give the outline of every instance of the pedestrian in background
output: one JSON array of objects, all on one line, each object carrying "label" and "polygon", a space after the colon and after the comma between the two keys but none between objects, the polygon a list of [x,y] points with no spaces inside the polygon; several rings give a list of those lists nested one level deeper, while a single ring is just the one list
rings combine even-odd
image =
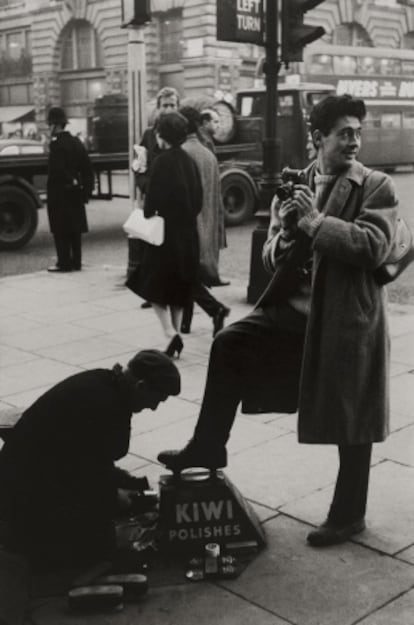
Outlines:
[{"label": "pedestrian in background", "polygon": [[155,129],[157,143],[162,152],[155,160],[152,165],[144,202],[144,216],[149,217],[157,214],[164,218],[165,226],[164,242],[159,246],[148,245],[144,247],[142,259],[126,283],[131,290],[150,303],[160,321],[166,337],[170,340],[165,352],[170,356],[179,355],[184,345],[180,336],[183,310],[191,301],[195,283],[198,278],[199,264],[199,245],[197,229],[197,218],[202,206],[202,191],[200,177],[195,161],[180,147],[187,137],[187,121],[178,111],[159,115]]},{"label": "pedestrian in background", "polygon": [[[216,157],[201,142],[197,134],[200,126],[200,113],[193,107],[187,106],[180,109],[181,114],[188,120],[188,133],[187,138],[182,147],[194,160],[200,173],[203,196],[202,208],[197,218],[197,223],[200,247],[200,267],[199,280],[193,293],[193,300],[213,319],[213,335],[223,328],[225,317],[229,315],[230,309],[216,299],[206,287],[216,286],[226,284],[219,276],[219,253],[226,245],[226,240],[224,220],[224,210],[221,193],[219,169]],[[182,327],[183,332],[189,332],[193,313],[193,301],[184,311]]]},{"label": "pedestrian in background", "polygon": [[157,459],[175,471],[192,466],[221,467],[227,465],[226,447],[239,402],[246,412],[298,412],[298,438],[301,443],[338,445],[339,467],[334,494],[326,520],[306,537],[311,545],[320,547],[340,543],[364,530],[372,444],[385,440],[389,431],[389,338],[385,288],[376,282],[374,270],[383,264],[392,249],[397,226],[398,204],[392,180],[385,173],[368,169],[356,160],[361,146],[362,123],[367,113],[364,102],[349,95],[335,96],[318,101],[310,113],[310,127],[317,155],[283,201],[274,198],[268,239],[264,247],[265,266],[275,274],[256,308],[250,315],[222,330],[213,341],[203,401],[193,437],[183,449],[162,452]]},{"label": "pedestrian in background", "polygon": [[201,111],[201,124],[199,130],[199,134],[201,142],[214,154],[216,154],[216,150],[214,140],[215,135],[219,127],[220,123],[220,118],[218,112],[213,108],[208,108]]},{"label": "pedestrian in background", "polygon": [[[156,139],[155,129],[155,125],[159,115],[165,113],[177,111],[180,103],[180,97],[178,91],[172,87],[163,87],[158,93],[156,97],[156,109],[155,113],[154,124],[149,126],[144,132],[140,142],[140,146],[144,147],[147,153],[146,158],[146,170],[136,174],[136,184],[142,195],[145,195],[151,171],[151,167],[155,159],[161,152]],[[134,170],[134,164],[132,166]]]},{"label": "pedestrian in background", "polygon": [[79,138],[72,136],[65,128],[68,122],[65,112],[61,107],[52,107],[48,114],[48,123],[51,133],[51,138],[49,152],[47,190],[47,207],[50,229],[53,234],[57,257],[57,264],[47,269],[51,272],[68,272],[73,270],[78,271],[82,269],[82,234],[88,230],[85,206],[92,194],[94,183],[94,175],[91,163],[86,150]]},{"label": "pedestrian in background", "polygon": [[[139,195],[138,202],[141,203],[146,193],[152,165],[155,159],[161,152],[156,139],[155,128],[156,121],[161,114],[177,111],[180,103],[180,97],[178,92],[175,88],[166,86],[162,88],[157,94],[156,99],[156,109],[153,123],[145,130],[138,148],[145,150],[145,157],[135,158],[132,163],[132,168],[135,172],[135,179]],[[142,256],[146,245],[143,241],[135,240],[134,242],[136,259],[137,263],[141,262]],[[151,303],[144,301],[141,306],[143,308],[149,308]],[[146,166],[142,169],[139,165],[144,159]]]}]

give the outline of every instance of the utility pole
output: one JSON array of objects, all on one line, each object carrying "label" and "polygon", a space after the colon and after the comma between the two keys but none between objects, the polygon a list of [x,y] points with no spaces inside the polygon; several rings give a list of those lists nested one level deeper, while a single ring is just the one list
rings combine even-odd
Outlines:
[{"label": "utility pole", "polygon": [[269,209],[276,188],[280,183],[281,155],[281,141],[277,137],[277,95],[278,77],[281,65],[279,58],[278,25],[279,19],[279,0],[267,0],[266,23],[265,60],[264,67],[266,90],[265,135],[263,141],[263,173],[260,185],[260,208],[256,215],[258,222],[257,226],[252,235],[249,282],[247,294],[248,303],[254,303],[263,291],[269,279],[263,267],[261,256],[261,251],[266,238],[269,221]]},{"label": "utility pole", "polygon": [[[145,26],[151,19],[151,11],[150,0],[122,0],[122,27],[128,29],[128,109],[129,163],[132,163],[134,156],[134,144],[138,144],[147,125],[147,108],[146,104],[147,96],[146,63],[146,57],[144,33]],[[127,277],[136,268],[139,258],[139,241],[128,237],[128,260]],[[135,172],[129,166],[129,194],[131,202],[131,210],[133,210],[136,196]]]},{"label": "utility pole", "polygon": [[[134,157],[133,145],[139,143],[147,124],[146,87],[146,60],[145,56],[144,25],[138,25],[130,24],[128,27],[128,123],[129,145],[129,162],[131,163]],[[131,168],[129,170],[129,194],[133,205],[136,195],[135,174]]]}]

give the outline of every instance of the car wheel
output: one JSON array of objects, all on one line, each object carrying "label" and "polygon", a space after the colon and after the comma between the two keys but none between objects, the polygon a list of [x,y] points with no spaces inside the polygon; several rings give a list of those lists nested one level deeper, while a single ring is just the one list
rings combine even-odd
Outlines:
[{"label": "car wheel", "polygon": [[225,213],[225,222],[227,226],[234,226],[239,225],[250,219],[254,214],[256,202],[256,193],[254,183],[250,176],[241,171],[230,170],[222,172],[221,179],[221,183],[222,195]]},{"label": "car wheel", "polygon": [[11,250],[20,248],[26,244],[33,236],[36,230],[38,222],[37,208],[32,197],[22,189],[13,186],[5,185],[0,189],[0,249],[5,250]]}]

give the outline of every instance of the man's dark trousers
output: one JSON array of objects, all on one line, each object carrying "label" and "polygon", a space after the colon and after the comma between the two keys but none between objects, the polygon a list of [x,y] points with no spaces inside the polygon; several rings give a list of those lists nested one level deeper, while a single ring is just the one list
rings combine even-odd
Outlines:
[{"label": "man's dark trousers", "polygon": [[328,516],[328,520],[332,525],[341,527],[347,525],[364,518],[366,509],[368,489],[372,443],[357,445],[339,445],[338,447],[340,464],[333,498]]},{"label": "man's dark trousers", "polygon": [[[247,396],[260,396],[262,379],[271,380],[272,387],[277,388],[278,380],[273,378],[272,372],[267,369],[269,361],[276,363],[277,369],[282,368],[284,363],[291,358],[292,353],[296,354],[297,386],[299,381],[301,356],[303,349],[303,344],[306,318],[286,305],[277,311],[270,312],[259,308],[244,318],[228,326],[218,333],[213,343],[211,350],[205,391],[194,438],[204,446],[222,447],[226,445],[240,401]],[[269,389],[276,395],[277,390]]]},{"label": "man's dark trousers", "polygon": [[74,233],[54,233],[54,239],[57,256],[57,264],[59,268],[68,270],[73,269],[81,269],[81,232],[76,232]]},{"label": "man's dark trousers", "polygon": [[198,304],[206,313],[209,317],[214,318],[223,305],[214,297],[206,286],[199,281],[193,288],[192,296],[193,300],[184,310],[182,324],[182,328],[188,331],[190,330],[193,316],[194,302]]}]

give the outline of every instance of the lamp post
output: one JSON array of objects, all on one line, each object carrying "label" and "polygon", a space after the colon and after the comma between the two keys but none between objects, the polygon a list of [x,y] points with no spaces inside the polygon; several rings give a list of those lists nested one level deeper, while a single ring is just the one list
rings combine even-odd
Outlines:
[{"label": "lamp post", "polygon": [[[134,145],[139,142],[147,125],[146,88],[146,58],[144,32],[145,24],[150,21],[150,0],[122,0],[122,27],[128,29],[128,127],[129,163],[134,157]],[[139,240],[128,238],[128,267],[127,271],[128,277],[138,263],[139,255]],[[129,167],[129,194],[131,201],[131,210],[133,209],[136,196],[135,172]]]},{"label": "lamp post", "polygon": [[281,141],[277,137],[277,92],[278,76],[281,66],[278,53],[278,19],[279,4],[278,0],[268,0],[266,14],[266,34],[264,71],[266,79],[266,96],[265,135],[263,141],[263,173],[260,185],[260,208],[256,215],[258,223],[252,235],[249,282],[247,294],[248,303],[255,303],[271,277],[264,270],[261,258],[261,252],[266,238],[269,221],[269,209],[276,188],[280,182],[281,156]]}]

